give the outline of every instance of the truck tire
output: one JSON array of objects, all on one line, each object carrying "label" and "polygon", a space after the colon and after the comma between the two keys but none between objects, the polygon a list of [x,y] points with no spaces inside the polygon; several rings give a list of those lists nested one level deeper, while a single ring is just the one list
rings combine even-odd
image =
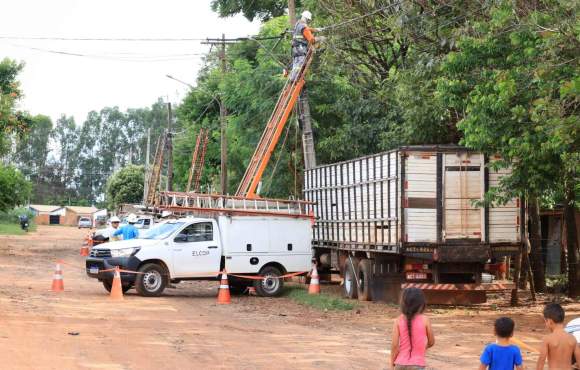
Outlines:
[{"label": "truck tire", "polygon": [[282,272],[277,268],[273,266],[266,266],[260,271],[260,275],[266,278],[262,280],[255,280],[254,285],[258,294],[263,297],[273,297],[278,296],[282,293],[283,289],[284,283],[283,279],[277,277],[282,276]]},{"label": "truck tire", "polygon": [[[345,264],[343,284],[343,288],[344,296],[351,299],[356,299],[358,295],[357,288],[357,281],[356,279],[359,260],[357,257],[352,257],[351,259],[347,258]],[[352,258],[352,264],[350,263]]]},{"label": "truck tire", "polygon": [[364,258],[366,259],[361,259],[358,265],[357,274],[358,282],[357,287],[358,299],[361,301],[371,301],[371,289],[370,285],[372,277],[372,271],[371,260]]},{"label": "truck tire", "polygon": [[[110,281],[102,281],[102,283],[107,292],[111,292],[112,286],[112,282]],[[130,290],[133,286],[131,285],[122,285],[122,292],[125,293]]]},{"label": "truck tire", "polygon": [[149,297],[153,297],[160,296],[167,285],[168,281],[167,273],[164,268],[157,264],[153,263],[149,263],[142,266],[138,269],[139,274],[136,277],[135,287],[139,295]]}]

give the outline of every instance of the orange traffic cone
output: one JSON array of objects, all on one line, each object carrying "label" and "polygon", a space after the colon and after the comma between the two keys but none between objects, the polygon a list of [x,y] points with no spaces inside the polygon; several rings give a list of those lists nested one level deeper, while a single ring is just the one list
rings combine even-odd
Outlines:
[{"label": "orange traffic cone", "polygon": [[60,263],[57,262],[55,269],[55,272],[53,278],[52,285],[52,289],[50,289],[54,292],[60,292],[64,291],[64,287],[63,276],[61,267]]},{"label": "orange traffic cone", "polygon": [[218,293],[218,304],[230,304],[231,302],[229,287],[227,276],[227,273],[223,270],[221,280]]},{"label": "orange traffic cone", "polygon": [[89,250],[88,246],[82,246],[80,250],[80,255],[83,256],[89,256]]},{"label": "orange traffic cone", "polygon": [[251,296],[257,296],[256,288],[252,285],[251,284],[248,288],[248,295]]},{"label": "orange traffic cone", "polygon": [[123,293],[122,291],[120,271],[118,266],[115,267],[115,268],[113,281],[110,294],[110,299],[113,300],[123,300]]},{"label": "orange traffic cone", "polygon": [[310,283],[308,291],[309,294],[320,294],[320,286],[319,277],[317,269],[316,264],[313,265],[313,270],[312,270]]}]

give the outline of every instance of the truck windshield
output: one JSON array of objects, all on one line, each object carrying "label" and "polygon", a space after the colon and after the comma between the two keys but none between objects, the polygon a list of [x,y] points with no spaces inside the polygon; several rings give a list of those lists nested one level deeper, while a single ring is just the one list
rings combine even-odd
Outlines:
[{"label": "truck windshield", "polygon": [[158,225],[145,232],[141,239],[150,239],[159,240],[164,239],[174,232],[177,229],[181,227],[185,223],[181,222],[176,222],[174,223],[166,223]]}]

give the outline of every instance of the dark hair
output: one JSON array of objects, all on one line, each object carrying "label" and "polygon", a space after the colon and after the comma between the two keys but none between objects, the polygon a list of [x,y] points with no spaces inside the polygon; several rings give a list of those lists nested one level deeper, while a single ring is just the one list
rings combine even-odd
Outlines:
[{"label": "dark hair", "polygon": [[546,305],[543,311],[543,315],[545,319],[550,319],[555,323],[561,323],[563,322],[565,317],[565,313],[563,309],[560,304],[555,303],[551,303]]},{"label": "dark hair", "polygon": [[508,338],[512,337],[514,331],[515,325],[514,321],[511,318],[507,317],[499,317],[495,322],[494,326],[496,335],[501,338]]},{"label": "dark hair", "polygon": [[415,288],[407,288],[402,292],[401,305],[401,310],[402,314],[406,317],[409,340],[410,344],[410,348],[409,357],[411,356],[412,348],[412,321],[416,314],[420,314],[424,311],[426,304],[425,297],[421,289]]}]

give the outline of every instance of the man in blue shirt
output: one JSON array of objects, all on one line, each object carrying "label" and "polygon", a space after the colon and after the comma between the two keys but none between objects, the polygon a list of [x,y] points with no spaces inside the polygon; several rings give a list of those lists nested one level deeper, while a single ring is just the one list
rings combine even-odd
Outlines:
[{"label": "man in blue shirt", "polygon": [[113,233],[113,237],[114,236],[122,235],[123,239],[124,240],[128,240],[137,238],[139,234],[137,228],[133,225],[137,222],[137,218],[134,214],[130,214],[127,219],[128,224],[121,227],[117,229],[118,230]]}]

